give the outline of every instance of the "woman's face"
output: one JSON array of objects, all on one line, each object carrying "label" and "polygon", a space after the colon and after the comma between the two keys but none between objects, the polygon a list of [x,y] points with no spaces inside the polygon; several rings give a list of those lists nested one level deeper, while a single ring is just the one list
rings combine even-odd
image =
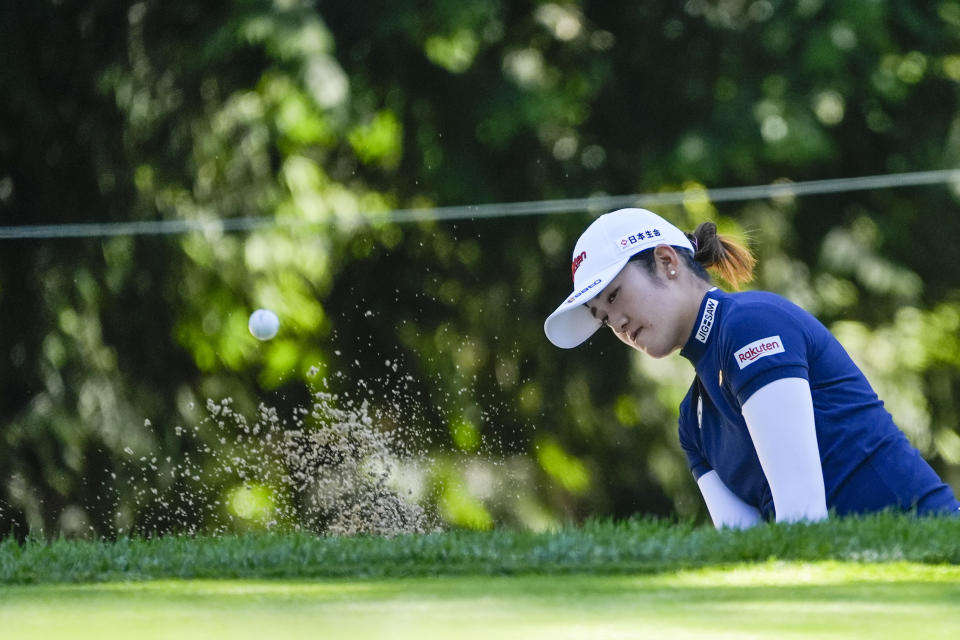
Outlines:
[{"label": "woman's face", "polygon": [[[698,307],[694,307],[691,314],[691,298],[677,277],[677,267],[669,265],[663,266],[658,260],[657,277],[651,276],[645,266],[637,262],[629,262],[601,293],[587,304],[593,316],[604,321],[622,342],[655,358],[662,358],[682,347],[690,333]],[[667,277],[670,269],[675,271]]]}]

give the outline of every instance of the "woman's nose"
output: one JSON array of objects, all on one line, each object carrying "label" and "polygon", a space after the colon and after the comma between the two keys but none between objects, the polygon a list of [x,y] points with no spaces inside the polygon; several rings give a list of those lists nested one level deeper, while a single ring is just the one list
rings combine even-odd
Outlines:
[{"label": "woman's nose", "polygon": [[617,333],[623,333],[626,329],[628,324],[628,320],[625,315],[619,314],[610,317],[608,323],[613,329]]}]

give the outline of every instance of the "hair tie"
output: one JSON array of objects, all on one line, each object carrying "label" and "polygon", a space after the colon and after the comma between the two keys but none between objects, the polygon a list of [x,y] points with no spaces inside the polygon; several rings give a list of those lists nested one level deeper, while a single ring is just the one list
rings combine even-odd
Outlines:
[{"label": "hair tie", "polygon": [[697,239],[694,235],[690,234],[687,234],[688,238],[690,241],[693,247],[695,254],[698,249],[698,243]]}]

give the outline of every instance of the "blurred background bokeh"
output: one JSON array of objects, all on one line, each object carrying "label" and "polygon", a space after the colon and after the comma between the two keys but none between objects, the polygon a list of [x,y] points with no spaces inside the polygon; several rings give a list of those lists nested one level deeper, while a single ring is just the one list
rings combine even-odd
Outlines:
[{"label": "blurred background bokeh", "polygon": [[[680,191],[690,197],[656,210],[685,230],[706,219],[747,240],[760,261],[755,287],[783,294],[817,315],[851,352],[913,443],[956,490],[960,486],[960,194],[957,183],[716,203],[704,189],[956,168],[960,159],[960,2],[713,0],[558,1],[514,0],[182,0],[5,0],[0,6],[0,226],[103,224],[85,237],[0,238],[0,535],[104,535],[203,529],[220,509],[233,513],[227,528],[264,527],[274,502],[304,499],[269,483],[280,471],[250,480],[208,470],[202,498],[213,505],[173,524],[148,498],[185,490],[168,472],[188,458],[197,469],[220,465],[243,425],[211,421],[208,398],[256,421],[261,402],[287,417],[310,407],[317,386],[367,404],[373,428],[395,434],[414,455],[403,458],[395,482],[450,527],[543,529],[592,517],[656,516],[705,519],[705,510],[676,439],[677,409],[693,370],[679,355],[657,362],[632,353],[603,331],[578,350],[559,350],[544,338],[541,322],[570,291],[569,255],[577,235],[601,210],[405,222],[390,211]],[[247,332],[247,317],[258,306],[273,309],[282,321],[278,337],[260,343]],[[156,222],[212,223],[196,231],[133,234],[114,224]],[[230,219],[265,223],[231,231]]]}]

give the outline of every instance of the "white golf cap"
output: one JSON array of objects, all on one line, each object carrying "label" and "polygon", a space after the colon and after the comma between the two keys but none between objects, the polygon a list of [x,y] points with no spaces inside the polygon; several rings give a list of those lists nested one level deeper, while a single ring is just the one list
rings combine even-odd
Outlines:
[{"label": "white golf cap", "polygon": [[663,244],[694,251],[692,244],[682,231],[656,214],[645,209],[629,208],[605,214],[596,219],[581,235],[574,249],[572,264],[574,287],[572,294],[545,320],[544,331],[551,342],[560,348],[572,348],[587,340],[601,325],[601,321],[593,317],[585,304],[601,292],[618,274],[633,255]]}]

